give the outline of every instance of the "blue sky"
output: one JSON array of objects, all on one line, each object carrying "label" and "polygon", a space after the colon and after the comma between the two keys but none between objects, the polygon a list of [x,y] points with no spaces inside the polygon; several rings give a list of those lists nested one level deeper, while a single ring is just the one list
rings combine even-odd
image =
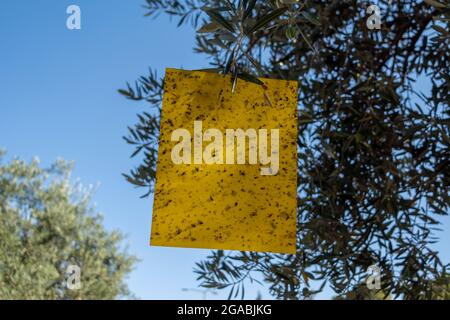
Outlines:
[{"label": "blue sky", "polygon": [[[3,0],[0,12],[0,36],[2,43],[0,54],[0,148],[7,149],[9,157],[16,156],[28,160],[37,155],[44,164],[49,164],[59,157],[75,161],[76,167],[73,176],[86,185],[100,183],[94,198],[98,210],[104,214],[106,228],[119,229],[128,235],[129,251],[142,259],[128,279],[130,289],[138,297],[146,299],[201,299],[201,293],[189,291],[185,292],[181,288],[195,288],[197,284],[193,270],[194,263],[208,255],[209,250],[152,247],[148,246],[151,217],[152,199],[139,199],[144,190],[135,189],[122,178],[121,172],[127,172],[134,163],[129,157],[131,150],[121,138],[126,132],[126,127],[135,123],[136,113],[145,108],[145,104],[136,104],[118,95],[116,90],[146,72],[149,66],[156,69],[161,76],[165,67],[193,69],[209,67],[203,57],[193,53],[194,31],[189,26],[178,28],[164,15],[155,20],[144,17],[143,0],[62,0],[19,1]],[[66,7],[71,4],[79,4],[82,14],[82,29],[69,31],[66,27]],[[446,261],[450,261],[448,249],[450,224],[446,217],[441,243],[438,247]],[[270,298],[262,287],[246,287],[247,298],[255,298],[259,289],[265,298]],[[228,293],[224,292],[210,298],[226,298]]]}]

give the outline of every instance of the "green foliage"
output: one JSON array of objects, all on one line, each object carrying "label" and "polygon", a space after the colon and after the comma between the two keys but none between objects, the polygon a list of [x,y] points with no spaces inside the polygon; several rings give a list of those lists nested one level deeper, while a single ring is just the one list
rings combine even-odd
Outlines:
[{"label": "green foliage", "polygon": [[[254,280],[253,274],[261,277],[275,297],[285,299],[310,298],[318,280],[322,286],[326,283],[340,296],[344,296],[365,280],[367,267],[374,264],[382,269],[382,291],[393,298],[420,299],[433,297],[433,284],[447,271],[431,245],[437,241],[436,234],[440,216],[449,214],[450,193],[450,80],[450,4],[448,0],[418,1],[414,0],[378,1],[383,17],[381,30],[369,30],[366,25],[367,18],[366,7],[361,1],[351,0],[263,1],[147,0],[148,15],[154,16],[162,12],[178,19],[180,25],[188,21],[199,30],[195,51],[208,57],[214,72],[255,75],[283,79],[298,79],[299,83],[298,250],[297,255],[286,255],[240,252],[214,252],[196,267],[202,286],[242,292],[245,282]],[[152,110],[130,133],[129,142],[142,150],[143,162],[129,176],[131,183],[144,186],[151,192],[154,176],[158,132],[154,124],[159,121],[162,89],[156,75],[151,73],[147,79],[143,78],[122,93],[135,101],[150,100]],[[418,90],[416,80],[420,77],[428,80],[431,90],[424,92]]]},{"label": "green foliage", "polygon": [[[370,290],[363,282],[349,292],[342,296],[336,296],[332,299],[339,300],[391,300],[392,296],[388,295],[381,290],[374,289]],[[445,274],[439,278],[438,278],[431,282],[431,296],[426,296],[427,293],[420,297],[422,299],[445,300],[450,300],[450,278],[448,274]]]},{"label": "green foliage", "polygon": [[[80,185],[71,185],[69,179],[71,166],[63,161],[58,161],[48,169],[41,168],[37,160],[27,163],[17,159],[4,164],[3,153],[0,154],[0,299],[110,299],[130,295],[123,279],[129,273],[136,259],[125,251],[122,245],[122,236],[118,231],[109,232],[104,229],[100,215],[94,213],[90,205],[90,192],[80,192]],[[81,290],[68,290],[66,283],[67,277],[66,273],[68,265],[78,265],[81,270]]]}]

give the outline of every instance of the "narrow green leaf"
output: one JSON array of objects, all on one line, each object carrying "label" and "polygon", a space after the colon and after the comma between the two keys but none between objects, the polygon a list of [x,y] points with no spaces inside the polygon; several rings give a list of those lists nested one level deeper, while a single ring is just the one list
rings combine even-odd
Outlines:
[{"label": "narrow green leaf", "polygon": [[437,31],[444,35],[449,35],[449,32],[445,29],[437,25],[433,25],[432,28]]},{"label": "narrow green leaf", "polygon": [[214,22],[213,22],[203,25],[198,31],[197,29],[197,33],[207,33],[214,32],[220,29],[221,27],[218,23]]},{"label": "narrow green leaf", "polygon": [[248,53],[244,51],[244,53],[247,58],[252,64],[256,69],[260,75],[262,75],[266,72],[265,71],[262,65],[257,61]]},{"label": "narrow green leaf", "polygon": [[303,11],[302,10],[301,14],[307,21],[317,26],[320,26],[321,24],[317,17],[307,12]]},{"label": "narrow green leaf", "polygon": [[234,286],[233,285],[229,293],[227,300],[230,300],[232,296],[234,290]]},{"label": "narrow green leaf", "polygon": [[122,95],[127,96],[125,97],[130,97],[131,95],[129,92],[123,89],[119,89],[118,92],[119,93]]},{"label": "narrow green leaf", "polygon": [[224,74],[228,74],[230,70],[234,57],[234,49],[230,54],[227,61],[226,65],[224,69]]},{"label": "narrow green leaf", "polygon": [[235,32],[233,25],[228,21],[217,11],[213,9],[208,9],[204,11],[206,12],[211,19],[212,20],[215,22],[216,22],[222,26],[226,29],[233,33]]},{"label": "narrow green leaf", "polygon": [[211,73],[221,73],[219,72],[223,70],[220,68],[205,68],[203,69],[196,69],[191,71],[195,71],[207,72]]},{"label": "narrow green leaf", "polygon": [[245,10],[243,15],[242,20],[243,21],[250,15],[252,11],[255,6],[256,2],[256,0],[251,0],[248,4],[247,8]]},{"label": "narrow green leaf", "polygon": [[447,7],[443,4],[437,1],[433,0],[424,0],[424,2],[432,6],[439,8],[444,8]]},{"label": "narrow green leaf", "polygon": [[264,85],[264,83],[256,77],[247,73],[239,73],[238,76],[238,78],[242,79],[242,80],[254,83],[258,85]]},{"label": "narrow green leaf", "polygon": [[284,7],[282,8],[276,9],[265,15],[258,20],[253,27],[249,29],[247,33],[250,34],[262,28],[272,21],[279,17],[280,16],[287,11],[288,7]]}]

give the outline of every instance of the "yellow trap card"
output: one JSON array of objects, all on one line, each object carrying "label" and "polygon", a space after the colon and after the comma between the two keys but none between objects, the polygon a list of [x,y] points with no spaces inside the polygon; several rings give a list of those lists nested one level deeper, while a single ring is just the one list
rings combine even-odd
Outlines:
[{"label": "yellow trap card", "polygon": [[296,253],[297,119],[297,81],[262,79],[264,86],[239,79],[233,94],[230,77],[207,72],[166,69],[160,133],[151,238],[151,245],[285,253]]}]

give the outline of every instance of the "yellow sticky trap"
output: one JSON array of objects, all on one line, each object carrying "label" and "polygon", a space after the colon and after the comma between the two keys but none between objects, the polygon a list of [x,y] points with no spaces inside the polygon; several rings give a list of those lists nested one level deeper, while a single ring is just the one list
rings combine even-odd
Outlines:
[{"label": "yellow sticky trap", "polygon": [[259,85],[239,79],[233,94],[230,77],[207,72],[166,69],[156,180],[151,239],[151,245],[287,253],[296,253],[297,125],[297,81],[262,79],[264,86]]}]

